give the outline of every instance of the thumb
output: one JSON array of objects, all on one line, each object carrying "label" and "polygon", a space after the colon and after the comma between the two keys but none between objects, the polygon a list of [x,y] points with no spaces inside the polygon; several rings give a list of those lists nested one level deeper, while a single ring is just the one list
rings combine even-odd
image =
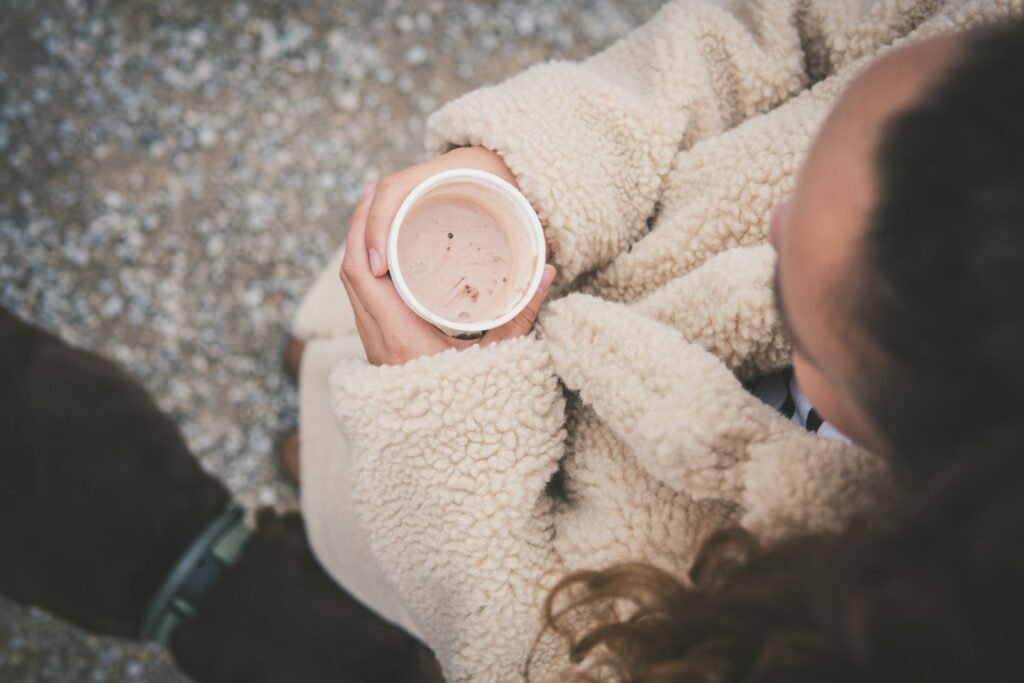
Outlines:
[{"label": "thumb", "polygon": [[539,287],[527,305],[516,317],[504,324],[487,332],[480,340],[482,345],[526,335],[531,329],[556,273],[556,269],[550,264],[545,264]]}]

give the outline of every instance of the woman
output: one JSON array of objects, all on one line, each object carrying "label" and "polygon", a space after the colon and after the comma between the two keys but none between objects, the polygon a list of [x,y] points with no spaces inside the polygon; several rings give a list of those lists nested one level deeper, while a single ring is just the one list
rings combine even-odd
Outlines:
[{"label": "woman", "polygon": [[[1019,350],[1024,347],[1024,125],[1018,113],[1024,105],[1024,21],[988,32],[924,42],[882,59],[845,92],[812,146],[792,200],[773,223],[772,238],[779,253],[778,292],[798,345],[793,359],[808,394],[820,399],[821,410],[888,457],[903,489],[902,516],[884,532],[852,529],[837,537],[803,535],[761,551],[755,539],[741,530],[720,534],[704,547],[691,574],[692,588],[651,567],[631,566],[577,574],[560,583],[547,602],[548,623],[572,641],[574,659],[588,662],[596,678],[634,681],[835,681],[1011,681],[1024,677],[1017,635],[1024,604],[1024,363]],[[629,620],[603,618],[600,610],[615,599],[633,604]],[[919,66],[931,82],[923,93],[912,85]],[[832,311],[831,326],[823,325],[814,308]],[[823,262],[841,263],[830,273]]]},{"label": "woman", "polygon": [[[883,459],[865,448],[809,432],[768,405],[744,390],[739,382],[771,374],[789,364],[790,344],[773,307],[774,254],[764,242],[770,209],[790,194],[802,153],[837,95],[873,56],[899,37],[925,38],[1020,9],[990,2],[922,7],[907,15],[881,4],[819,2],[740,5],[732,11],[710,2],[672,2],[642,28],[586,63],[539,65],[502,85],[476,91],[444,107],[428,121],[433,149],[475,144],[381,181],[357,206],[345,248],[317,281],[296,317],[295,334],[308,342],[301,370],[302,504],[316,552],[329,571],[353,593],[430,644],[451,680],[509,680],[522,675],[531,650],[535,676],[564,677],[568,659],[557,637],[534,644],[543,597],[565,572],[631,560],[648,562],[682,576],[709,534],[737,522],[766,540],[799,531],[838,529],[854,516],[882,512],[890,502]],[[550,301],[539,315],[537,335],[524,334],[540,308],[541,294],[523,318],[474,345],[446,339],[403,307],[387,277],[382,245],[397,203],[419,178],[453,164],[478,166],[515,181],[542,216],[557,270]],[[833,411],[836,431],[872,438],[855,412]],[[807,397],[827,403],[829,392],[806,387]],[[348,297],[336,285],[339,265]],[[796,364],[801,381],[815,378]],[[793,297],[783,273],[783,298]]]}]

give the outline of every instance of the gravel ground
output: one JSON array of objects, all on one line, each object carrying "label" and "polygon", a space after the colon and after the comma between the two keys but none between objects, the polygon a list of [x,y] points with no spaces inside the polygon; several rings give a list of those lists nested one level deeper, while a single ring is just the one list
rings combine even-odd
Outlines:
[{"label": "gravel ground", "polygon": [[[0,1],[0,303],[72,342],[116,359],[132,371],[175,419],[203,465],[248,505],[296,506],[295,493],[279,480],[271,460],[274,439],[297,422],[297,396],[278,365],[288,323],[312,276],[338,244],[355,200],[368,182],[425,158],[421,142],[426,114],[460,93],[505,78],[544,58],[581,58],[606,45],[654,13],[660,0],[487,2],[290,0],[279,1],[5,0]],[[160,649],[84,634],[39,611],[0,601],[0,682],[186,681]]]}]

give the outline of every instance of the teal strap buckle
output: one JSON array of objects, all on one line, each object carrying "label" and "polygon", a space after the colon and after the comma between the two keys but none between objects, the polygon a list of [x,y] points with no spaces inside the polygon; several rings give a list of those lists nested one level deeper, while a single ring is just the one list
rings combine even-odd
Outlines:
[{"label": "teal strap buckle", "polygon": [[237,561],[253,532],[244,522],[244,509],[232,502],[227,509],[211,522],[186,550],[165,579],[149,604],[143,620],[140,635],[141,641],[154,641],[168,648],[172,634],[181,623],[195,614],[202,599],[223,573]]}]

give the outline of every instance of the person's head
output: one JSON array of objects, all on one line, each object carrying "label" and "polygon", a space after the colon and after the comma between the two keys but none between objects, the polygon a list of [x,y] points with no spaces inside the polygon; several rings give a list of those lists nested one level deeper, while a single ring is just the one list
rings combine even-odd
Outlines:
[{"label": "person's head", "polygon": [[928,39],[893,50],[864,70],[841,95],[809,150],[791,198],[774,213],[770,234],[779,256],[776,278],[777,299],[794,342],[793,366],[801,386],[821,414],[856,441],[879,452],[898,453],[917,467],[913,455],[957,450],[984,442],[1012,448],[1024,447],[1024,326],[1024,308],[1018,302],[1024,290],[1024,82],[1024,24],[1018,22],[1009,30],[990,37],[986,29]]}]

